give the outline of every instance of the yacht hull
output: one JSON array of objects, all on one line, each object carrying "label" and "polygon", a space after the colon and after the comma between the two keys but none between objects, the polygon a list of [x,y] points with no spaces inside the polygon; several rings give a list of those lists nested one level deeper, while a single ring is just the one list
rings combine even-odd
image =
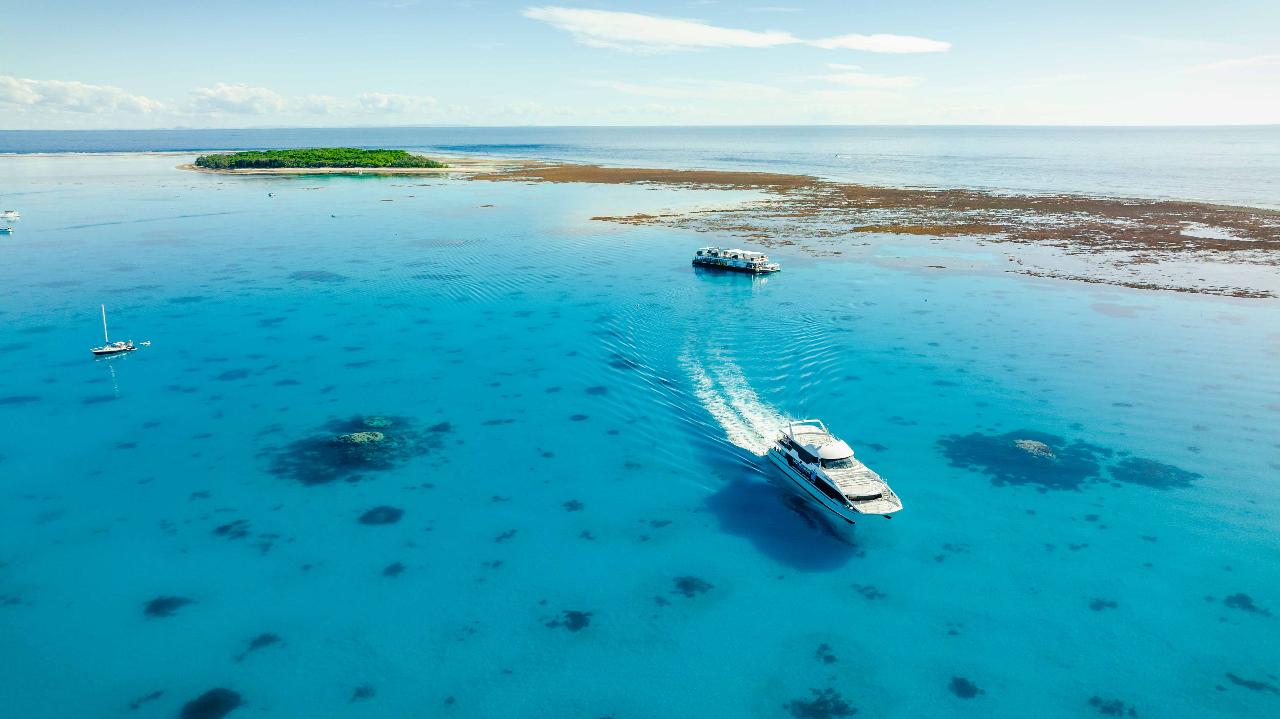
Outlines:
[{"label": "yacht hull", "polygon": [[698,259],[694,259],[692,263],[696,267],[739,272],[756,275],[761,274],[770,274],[779,271],[780,268],[772,265],[764,266],[751,266],[732,264],[712,259],[706,260]]},{"label": "yacht hull", "polygon": [[766,457],[778,468],[781,473],[807,497],[850,524],[854,524],[861,514],[848,506],[833,499],[822,492],[811,483],[808,478],[787,462],[785,456],[776,447],[768,450]]}]

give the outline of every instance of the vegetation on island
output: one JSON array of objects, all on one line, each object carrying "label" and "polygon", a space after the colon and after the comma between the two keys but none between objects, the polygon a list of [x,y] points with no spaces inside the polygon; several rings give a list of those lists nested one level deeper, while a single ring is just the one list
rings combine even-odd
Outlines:
[{"label": "vegetation on island", "polygon": [[301,149],[254,151],[203,155],[196,158],[195,165],[199,167],[218,170],[264,168],[445,168],[446,164],[401,150],[342,148],[307,148]]}]

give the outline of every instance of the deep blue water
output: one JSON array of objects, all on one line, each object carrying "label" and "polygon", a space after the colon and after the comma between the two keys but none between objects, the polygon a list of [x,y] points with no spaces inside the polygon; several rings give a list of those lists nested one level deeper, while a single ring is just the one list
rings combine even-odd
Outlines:
[{"label": "deep blue water", "polygon": [[[704,201],[699,192],[619,186],[533,185],[380,177],[232,178],[174,171],[179,156],[0,157],[6,201],[24,214],[0,250],[0,706],[12,717],[176,716],[185,703],[217,687],[237,692],[245,704],[229,716],[825,717],[857,708],[859,717],[1036,716],[1246,717],[1272,715],[1280,705],[1280,486],[1280,316],[1276,303],[1118,289],[997,274],[936,273],[773,251],[785,271],[766,280],[693,271],[687,259],[708,236],[590,221],[589,217]],[[896,488],[907,508],[842,529],[784,487],[756,453],[782,416],[820,416]],[[373,415],[397,447],[363,465],[327,442]],[[154,342],[131,356],[94,361],[99,302],[107,302],[114,337]],[[1056,459],[1035,459],[1012,440],[1045,441]],[[403,510],[394,523],[361,523],[378,506]]]},{"label": "deep blue water", "polygon": [[978,188],[1025,192],[1068,192],[1196,200],[1280,208],[1280,125],[1269,126],[1164,128],[819,126],[815,127],[697,127],[379,128],[125,131],[0,131],[0,153],[177,151],[322,146],[392,147],[426,151],[447,151],[645,166],[726,168],[814,174],[869,184]]}]

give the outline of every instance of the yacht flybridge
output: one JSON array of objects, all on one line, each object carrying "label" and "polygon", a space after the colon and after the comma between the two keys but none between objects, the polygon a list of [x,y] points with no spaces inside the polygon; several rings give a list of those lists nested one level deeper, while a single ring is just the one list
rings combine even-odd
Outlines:
[{"label": "yacht flybridge", "polygon": [[739,249],[724,249],[717,247],[705,247],[697,250],[692,261],[694,265],[746,272],[755,274],[776,272],[780,270],[780,265],[769,261],[767,254]]},{"label": "yacht flybridge", "polygon": [[859,515],[877,514],[887,516],[903,508],[899,498],[880,476],[857,459],[849,445],[835,437],[819,419],[806,419],[789,422],[766,455],[793,482],[815,501],[852,524]]}]

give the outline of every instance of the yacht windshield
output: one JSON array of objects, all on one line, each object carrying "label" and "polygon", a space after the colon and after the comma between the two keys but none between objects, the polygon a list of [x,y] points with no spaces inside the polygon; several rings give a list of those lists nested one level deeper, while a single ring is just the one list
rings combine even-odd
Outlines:
[{"label": "yacht windshield", "polygon": [[837,469],[847,469],[855,467],[853,457],[848,458],[840,459],[825,459],[821,460],[821,463],[824,468]]}]

